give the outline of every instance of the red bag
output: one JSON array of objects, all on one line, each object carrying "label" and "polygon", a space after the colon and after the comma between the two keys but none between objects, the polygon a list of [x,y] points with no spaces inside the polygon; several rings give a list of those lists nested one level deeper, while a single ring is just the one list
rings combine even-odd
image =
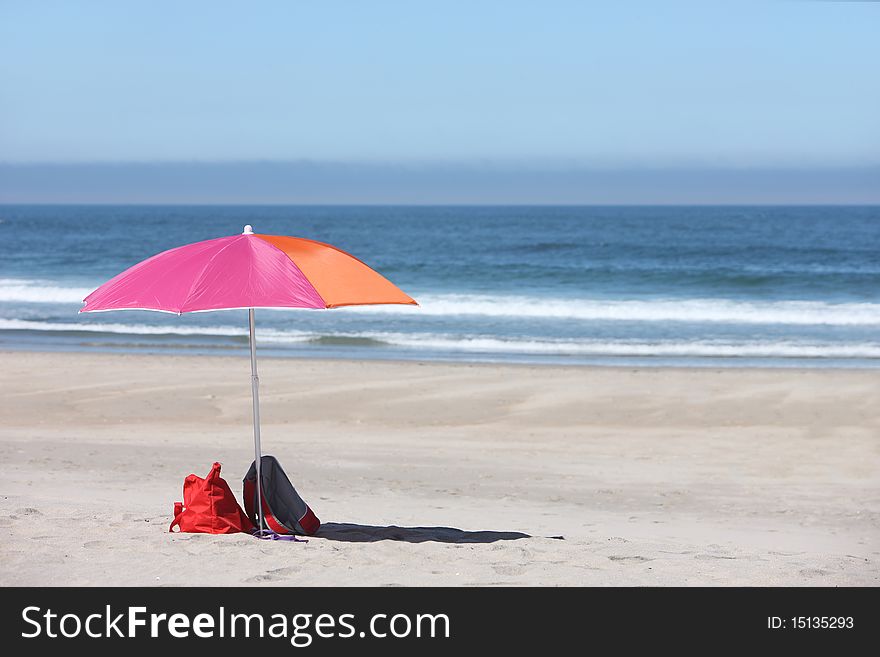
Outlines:
[{"label": "red bag", "polygon": [[221,464],[216,462],[204,480],[193,473],[186,477],[183,487],[183,503],[177,502],[174,506],[174,519],[169,528],[169,532],[173,532],[174,525],[179,525],[181,532],[222,534],[242,532],[251,533],[256,529],[240,507],[226,481],[220,476]]}]

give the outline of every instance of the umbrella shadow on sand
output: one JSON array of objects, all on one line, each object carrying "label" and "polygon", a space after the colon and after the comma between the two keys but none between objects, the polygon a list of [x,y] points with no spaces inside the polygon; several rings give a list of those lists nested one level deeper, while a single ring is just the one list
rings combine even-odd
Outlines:
[{"label": "umbrella shadow on sand", "polygon": [[428,542],[457,543],[493,543],[499,541],[524,539],[532,536],[519,532],[489,531],[468,531],[447,527],[419,527],[375,526],[346,523],[325,523],[316,534],[316,537],[343,542],[376,542],[386,540],[393,540],[414,543]]}]

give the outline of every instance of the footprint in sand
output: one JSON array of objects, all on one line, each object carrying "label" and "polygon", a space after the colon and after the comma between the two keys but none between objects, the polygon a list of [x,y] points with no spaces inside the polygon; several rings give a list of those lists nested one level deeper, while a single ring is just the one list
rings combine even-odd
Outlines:
[{"label": "footprint in sand", "polygon": [[16,510],[16,514],[27,516],[30,515],[43,515],[37,508],[29,507],[25,507]]},{"label": "footprint in sand", "polygon": [[698,554],[693,557],[699,560],[724,559],[729,560],[736,560],[736,556],[729,555],[711,554]]},{"label": "footprint in sand", "polygon": [[827,570],[816,568],[808,568],[799,570],[799,574],[805,577],[824,577],[831,574],[831,572]]},{"label": "footprint in sand", "polygon": [[606,539],[608,542],[619,543],[627,543],[630,541],[621,537],[610,537]]},{"label": "footprint in sand", "polygon": [[500,564],[498,565],[493,565],[493,570],[498,574],[506,576],[517,576],[521,575],[525,572],[525,568],[517,565]]},{"label": "footprint in sand", "polygon": [[247,583],[272,582],[282,580],[299,573],[301,568],[297,567],[285,567],[283,568],[269,570],[262,574],[243,580]]}]

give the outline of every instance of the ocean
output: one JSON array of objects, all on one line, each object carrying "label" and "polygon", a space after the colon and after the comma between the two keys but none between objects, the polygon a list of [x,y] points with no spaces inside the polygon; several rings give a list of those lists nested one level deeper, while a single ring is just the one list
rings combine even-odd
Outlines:
[{"label": "ocean", "polygon": [[328,310],[257,310],[258,344],[260,356],[653,366],[880,367],[880,207],[643,207],[13,206],[0,206],[0,349],[181,353],[247,354],[247,318],[245,310],[179,315],[134,311],[78,315],[82,298],[107,279],[148,256],[182,244],[241,232],[250,223],[256,232],[300,236],[332,243],[364,260],[420,302],[420,307],[385,306]]}]

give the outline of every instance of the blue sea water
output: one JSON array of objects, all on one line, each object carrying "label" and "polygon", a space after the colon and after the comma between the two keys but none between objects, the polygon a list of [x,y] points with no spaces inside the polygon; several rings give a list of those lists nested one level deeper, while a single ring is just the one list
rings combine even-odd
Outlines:
[{"label": "blue sea water", "polygon": [[562,207],[0,206],[0,349],[50,349],[214,353],[245,353],[247,342],[246,312],[232,311],[174,316],[139,311],[78,315],[81,299],[99,284],[146,257],[181,244],[241,232],[244,224],[253,224],[256,232],[302,236],[335,244],[373,266],[420,302],[420,307],[385,306],[326,311],[258,310],[258,342],[261,355],[527,362],[570,364],[721,366],[725,365],[880,367],[880,207]]}]

